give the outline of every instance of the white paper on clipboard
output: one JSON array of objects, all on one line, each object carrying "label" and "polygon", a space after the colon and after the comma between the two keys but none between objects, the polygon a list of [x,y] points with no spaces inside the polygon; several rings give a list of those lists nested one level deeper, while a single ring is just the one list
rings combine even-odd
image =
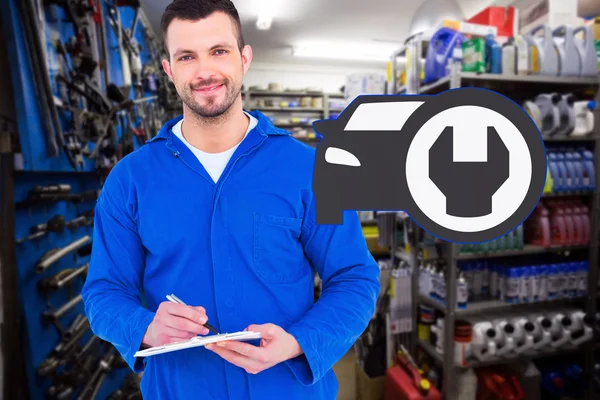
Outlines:
[{"label": "white paper on clipboard", "polygon": [[233,333],[214,335],[202,337],[203,336],[197,336],[191,339],[185,341],[174,343],[170,343],[165,345],[152,347],[147,349],[141,350],[135,353],[133,357],[146,357],[169,352],[190,348],[203,346],[207,344],[230,340],[241,341],[247,341],[261,338],[261,334],[259,332],[247,331]]}]

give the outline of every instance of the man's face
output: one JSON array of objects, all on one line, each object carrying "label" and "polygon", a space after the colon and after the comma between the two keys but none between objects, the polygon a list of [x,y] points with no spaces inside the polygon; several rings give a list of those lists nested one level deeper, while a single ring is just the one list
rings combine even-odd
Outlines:
[{"label": "man's face", "polygon": [[204,19],[197,21],[185,21],[177,19],[173,20],[169,26],[166,40],[169,51],[170,61],[163,60],[163,68],[172,80],[180,97],[186,106],[199,116],[206,118],[217,117],[226,112],[239,97],[242,85],[242,79],[249,67],[252,55],[250,46],[246,46],[240,54],[237,42],[237,33],[233,22],[227,14],[217,12]]}]

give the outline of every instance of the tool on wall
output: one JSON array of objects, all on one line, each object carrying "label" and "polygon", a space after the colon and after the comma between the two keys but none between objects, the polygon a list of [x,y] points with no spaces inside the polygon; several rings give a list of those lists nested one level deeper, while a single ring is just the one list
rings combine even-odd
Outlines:
[{"label": "tool on wall", "polygon": [[35,267],[35,272],[39,274],[45,272],[48,268],[68,254],[76,250],[83,245],[91,241],[91,237],[88,235],[86,235],[81,238],[74,241],[68,245],[64,247],[60,248],[55,248],[48,251],[40,258]]},{"label": "tool on wall", "polygon": [[85,276],[88,270],[89,263],[87,263],[80,267],[76,268],[72,268],[64,269],[60,271],[54,275],[43,279],[38,282],[38,288],[40,292],[44,293],[50,291],[55,291],[59,290],[68,285],[76,278],[80,276]]}]

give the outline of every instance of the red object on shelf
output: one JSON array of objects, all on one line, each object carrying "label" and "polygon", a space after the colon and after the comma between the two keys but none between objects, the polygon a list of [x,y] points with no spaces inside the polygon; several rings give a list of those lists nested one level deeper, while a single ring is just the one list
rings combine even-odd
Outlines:
[{"label": "red object on shelf", "polygon": [[387,369],[385,379],[384,396],[384,400],[441,400],[442,398],[438,390],[422,377],[419,372],[402,357],[397,357],[395,361],[395,365]]},{"label": "red object on shelf", "polygon": [[497,29],[497,36],[508,37],[513,37],[515,20],[515,11],[514,7],[502,7],[492,6],[486,8],[474,16],[470,18],[467,22],[471,23],[491,26],[495,26]]}]

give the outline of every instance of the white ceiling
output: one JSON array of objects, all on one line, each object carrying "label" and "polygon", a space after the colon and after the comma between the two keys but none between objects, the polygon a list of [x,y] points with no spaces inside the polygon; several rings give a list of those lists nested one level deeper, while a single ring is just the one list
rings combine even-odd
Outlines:
[{"label": "white ceiling", "polygon": [[[291,47],[306,41],[325,41],[333,43],[347,43],[383,45],[400,46],[407,36],[413,15],[424,0],[346,0],[233,0],[240,15],[245,40],[254,50],[254,62],[274,62],[290,64],[299,63],[310,63],[315,64],[315,60],[303,60],[292,56]],[[157,35],[160,36],[160,18],[169,0],[142,0],[144,10]],[[465,16],[470,17],[476,12],[493,3],[493,0],[457,0]],[[274,12],[273,22],[270,30],[260,31],[255,26],[258,15],[265,6]],[[325,62],[331,66],[342,62]]]}]

